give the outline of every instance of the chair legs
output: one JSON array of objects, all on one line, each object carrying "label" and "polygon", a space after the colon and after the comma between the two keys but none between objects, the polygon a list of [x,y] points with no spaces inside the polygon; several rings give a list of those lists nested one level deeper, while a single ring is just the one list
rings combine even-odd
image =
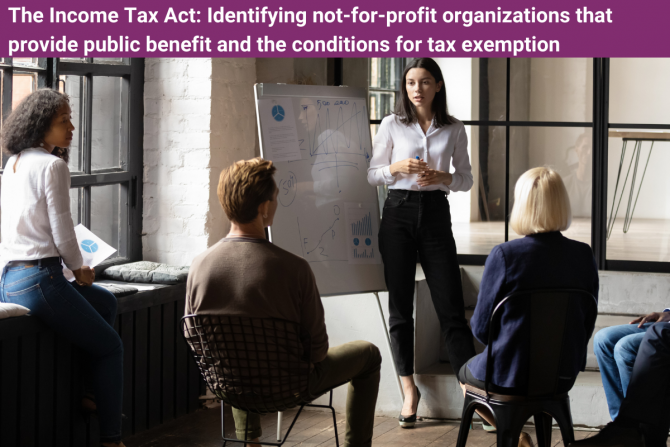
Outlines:
[{"label": "chair legs", "polygon": [[[319,405],[307,404],[300,406],[292,422],[283,438],[281,437],[280,428],[278,428],[277,437],[277,442],[273,442],[263,441],[262,445],[281,446],[286,442],[294,426],[304,407],[308,406],[313,407],[327,408],[331,411],[333,419],[335,440],[338,447],[339,447],[339,439],[338,435],[336,414],[332,404],[333,396],[333,392],[331,389],[330,394],[329,405]],[[243,440],[228,438],[225,437],[225,427],[224,404],[222,401],[221,406],[221,434],[223,441],[223,447],[224,447],[229,443],[240,443],[248,445],[257,445],[261,444],[260,442],[252,442],[246,440],[246,435],[248,431],[249,411],[247,414],[245,432],[245,439]],[[278,426],[281,422],[281,411],[278,417]]]},{"label": "chair legs", "polygon": [[476,403],[469,395],[466,395],[464,405],[458,437],[456,447],[465,447],[467,440],[475,409]]},{"label": "chair legs", "polygon": [[574,434],[568,397],[562,400],[531,401],[522,403],[514,403],[491,400],[467,392],[465,398],[461,422],[456,447],[465,447],[475,408],[479,406],[489,408],[495,418],[497,429],[497,447],[517,447],[524,424],[530,417],[534,417],[538,443],[538,447],[551,447],[552,425],[552,417],[559,424],[564,445],[574,442]]},{"label": "chair legs", "polygon": [[539,413],[534,416],[535,425],[538,447],[551,447],[552,423],[552,417],[545,413]]}]

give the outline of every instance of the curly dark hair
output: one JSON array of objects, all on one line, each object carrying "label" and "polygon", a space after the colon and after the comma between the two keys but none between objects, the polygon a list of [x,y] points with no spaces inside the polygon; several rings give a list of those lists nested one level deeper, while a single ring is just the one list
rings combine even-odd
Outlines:
[{"label": "curly dark hair", "polygon": [[[55,90],[47,89],[41,89],[32,93],[22,100],[9,116],[3,126],[2,133],[3,150],[9,154],[14,155],[26,149],[40,146],[46,133],[50,129],[54,116],[63,105],[69,103],[68,96]],[[52,153],[67,162],[69,158],[69,149],[57,147]]]}]

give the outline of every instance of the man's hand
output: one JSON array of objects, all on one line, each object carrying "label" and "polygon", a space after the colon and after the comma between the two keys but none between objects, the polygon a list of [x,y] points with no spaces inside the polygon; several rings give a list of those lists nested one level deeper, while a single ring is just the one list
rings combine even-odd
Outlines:
[{"label": "man's hand", "polygon": [[646,323],[666,322],[670,321],[670,312],[665,312],[657,313],[659,312],[654,312],[644,316],[639,317],[629,323],[630,324],[638,324],[638,328],[642,327]]}]

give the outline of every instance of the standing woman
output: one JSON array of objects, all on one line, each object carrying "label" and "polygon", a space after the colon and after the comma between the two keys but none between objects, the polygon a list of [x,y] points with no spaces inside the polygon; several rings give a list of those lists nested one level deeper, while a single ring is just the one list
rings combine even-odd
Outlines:
[{"label": "standing woman", "polygon": [[[390,334],[395,363],[403,385],[405,400],[399,419],[400,426],[414,427],[420,394],[414,382],[414,336],[413,301],[417,251],[426,278],[453,369],[457,371],[475,352],[471,333],[464,316],[464,303],[455,243],[451,229],[451,220],[447,195],[451,192],[470,190],[473,184],[464,125],[448,114],[444,80],[438,64],[430,58],[415,59],[405,68],[401,87],[402,96],[396,107],[395,113],[384,118],[374,139],[373,154],[368,172],[368,181],[372,186],[388,185],[389,194],[385,203],[379,235],[380,250],[384,264],[386,284],[389,292]],[[452,161],[456,172],[450,175],[449,170]]]},{"label": "standing woman", "polygon": [[[117,305],[115,296],[99,286],[92,285],[95,271],[84,265],[74,231],[70,208],[70,174],[67,164],[68,148],[72,140],[74,128],[71,122],[71,112],[67,97],[56,91],[46,89],[36,91],[23,100],[5,122],[2,135],[4,150],[10,155],[2,179],[1,207],[2,211],[0,257],[0,301],[26,306],[33,316],[40,319],[55,332],[83,350],[89,358],[93,390],[81,403],[89,411],[97,411],[99,417],[100,437],[103,447],[121,446],[122,388],[123,383],[122,368],[123,347],[120,338],[113,328]],[[75,280],[72,284],[66,280],[62,272],[61,259],[74,274]]]}]

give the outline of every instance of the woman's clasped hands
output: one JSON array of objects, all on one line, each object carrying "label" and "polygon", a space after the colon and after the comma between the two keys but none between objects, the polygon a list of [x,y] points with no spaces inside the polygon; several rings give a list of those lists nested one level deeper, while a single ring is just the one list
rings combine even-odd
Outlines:
[{"label": "woman's clasped hands", "polygon": [[417,174],[418,178],[417,184],[422,187],[431,185],[442,184],[449,185],[452,181],[452,174],[442,171],[429,168],[426,162],[423,159],[409,158],[393,163],[390,167],[391,175],[395,176],[399,173],[408,174]]}]

